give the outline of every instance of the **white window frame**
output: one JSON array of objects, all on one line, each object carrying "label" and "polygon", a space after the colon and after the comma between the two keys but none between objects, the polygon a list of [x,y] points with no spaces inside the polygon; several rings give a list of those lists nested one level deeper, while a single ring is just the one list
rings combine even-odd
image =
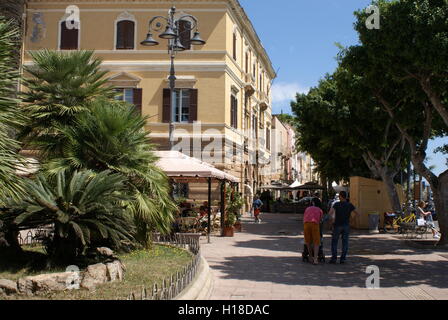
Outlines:
[{"label": "white window frame", "polygon": [[[174,123],[190,123],[191,111],[190,109],[191,101],[189,101],[188,111],[188,120],[186,121],[181,121],[182,115],[182,109],[183,95],[183,91],[188,91],[190,95],[190,92],[191,88],[175,88],[174,92],[176,96],[179,95],[179,106],[177,104],[177,99],[174,99],[174,100],[176,104],[174,110],[173,109],[172,119]],[[176,109],[179,107],[179,111],[177,119],[176,118]],[[191,96],[188,98],[191,99]]]}]

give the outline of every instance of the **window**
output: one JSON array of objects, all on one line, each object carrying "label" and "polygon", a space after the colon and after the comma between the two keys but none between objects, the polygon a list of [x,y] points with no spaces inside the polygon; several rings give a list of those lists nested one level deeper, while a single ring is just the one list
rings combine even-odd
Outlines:
[{"label": "window", "polygon": [[184,198],[188,198],[189,196],[189,187],[188,183],[174,183],[173,186],[173,198],[175,199]]},{"label": "window", "polygon": [[253,114],[252,121],[252,135],[253,139],[258,139],[258,119],[255,114],[254,116]]},{"label": "window", "polygon": [[135,106],[136,111],[140,114],[142,114],[142,89],[138,88],[116,88],[115,91],[117,94],[115,97],[115,99],[120,101],[124,101]]},{"label": "window", "polygon": [[270,130],[267,126],[266,131],[266,149],[269,150],[270,150],[271,146],[270,144],[271,138],[270,140],[271,136],[270,138],[271,132],[270,134]]},{"label": "window", "polygon": [[189,122],[190,112],[190,93],[188,89],[179,89],[175,90],[175,115],[174,122]]},{"label": "window", "polygon": [[182,122],[184,123],[197,121],[197,109],[198,89],[175,89],[174,94],[174,114],[171,118],[171,96],[170,89],[163,89],[163,103],[162,122],[167,123],[171,121],[176,122]]},{"label": "window", "polygon": [[238,127],[238,99],[233,95],[231,95],[231,127],[235,128],[236,130]]},{"label": "window", "polygon": [[[75,21],[72,21],[68,23],[65,20],[60,23],[60,50],[77,50],[79,45],[78,43],[79,35],[79,22]],[[67,24],[76,26],[73,28],[67,28]]]},{"label": "window", "polygon": [[179,20],[178,25],[179,31],[178,29],[179,35],[179,39],[181,43],[187,50],[191,50],[191,22],[186,20]]},{"label": "window", "polygon": [[245,72],[248,73],[249,71],[249,56],[247,52],[246,51],[245,58]]},{"label": "window", "polygon": [[125,20],[123,21],[119,21],[117,24],[116,45],[116,49],[122,49],[127,50],[125,49],[131,50],[135,48],[135,24],[133,21]]},{"label": "window", "polygon": [[118,93],[117,94],[115,98],[116,100],[123,101],[127,102],[131,104],[134,104],[134,99],[133,88],[118,88],[114,91]]}]

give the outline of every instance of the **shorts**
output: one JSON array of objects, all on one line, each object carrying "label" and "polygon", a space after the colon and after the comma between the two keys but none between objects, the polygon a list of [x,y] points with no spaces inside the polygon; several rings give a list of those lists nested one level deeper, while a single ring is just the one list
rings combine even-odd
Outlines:
[{"label": "shorts", "polygon": [[304,225],[304,233],[305,243],[317,245],[320,245],[321,239],[320,233],[319,224],[310,222],[306,222]]},{"label": "shorts", "polygon": [[260,213],[260,209],[254,209],[254,216],[256,216],[257,217]]}]

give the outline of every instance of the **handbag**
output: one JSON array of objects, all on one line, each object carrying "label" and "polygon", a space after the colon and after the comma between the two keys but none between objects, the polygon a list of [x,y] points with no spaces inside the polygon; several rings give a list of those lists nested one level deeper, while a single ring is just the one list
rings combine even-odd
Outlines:
[{"label": "handbag", "polygon": [[426,224],[426,222],[424,218],[419,218],[421,219],[417,219],[417,226],[425,226]]}]

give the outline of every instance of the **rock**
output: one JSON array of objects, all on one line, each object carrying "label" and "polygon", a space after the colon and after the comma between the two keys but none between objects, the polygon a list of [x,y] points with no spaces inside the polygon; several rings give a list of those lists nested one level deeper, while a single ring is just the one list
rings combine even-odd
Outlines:
[{"label": "rock", "polygon": [[104,256],[107,257],[114,257],[114,251],[109,248],[105,247],[101,247],[96,249],[99,254]]},{"label": "rock", "polygon": [[28,295],[49,293],[51,292],[68,290],[75,287],[80,280],[78,275],[71,272],[62,272],[64,273],[59,273],[43,274],[35,276],[31,276],[19,279],[17,283],[19,293],[21,294]]},{"label": "rock", "polygon": [[124,270],[124,265],[118,260],[113,261],[115,262],[108,263],[106,264],[107,268],[107,272],[108,280],[112,282],[117,280],[122,282],[123,278]]},{"label": "rock", "polygon": [[7,294],[5,295],[16,294],[18,293],[17,283],[13,281],[5,279],[0,279],[0,292]]},{"label": "rock", "polygon": [[105,264],[100,263],[98,264],[88,266],[87,270],[85,272],[81,283],[81,287],[86,289],[93,290],[98,284],[102,284],[106,282],[107,282],[108,278],[107,273],[107,268]]}]

